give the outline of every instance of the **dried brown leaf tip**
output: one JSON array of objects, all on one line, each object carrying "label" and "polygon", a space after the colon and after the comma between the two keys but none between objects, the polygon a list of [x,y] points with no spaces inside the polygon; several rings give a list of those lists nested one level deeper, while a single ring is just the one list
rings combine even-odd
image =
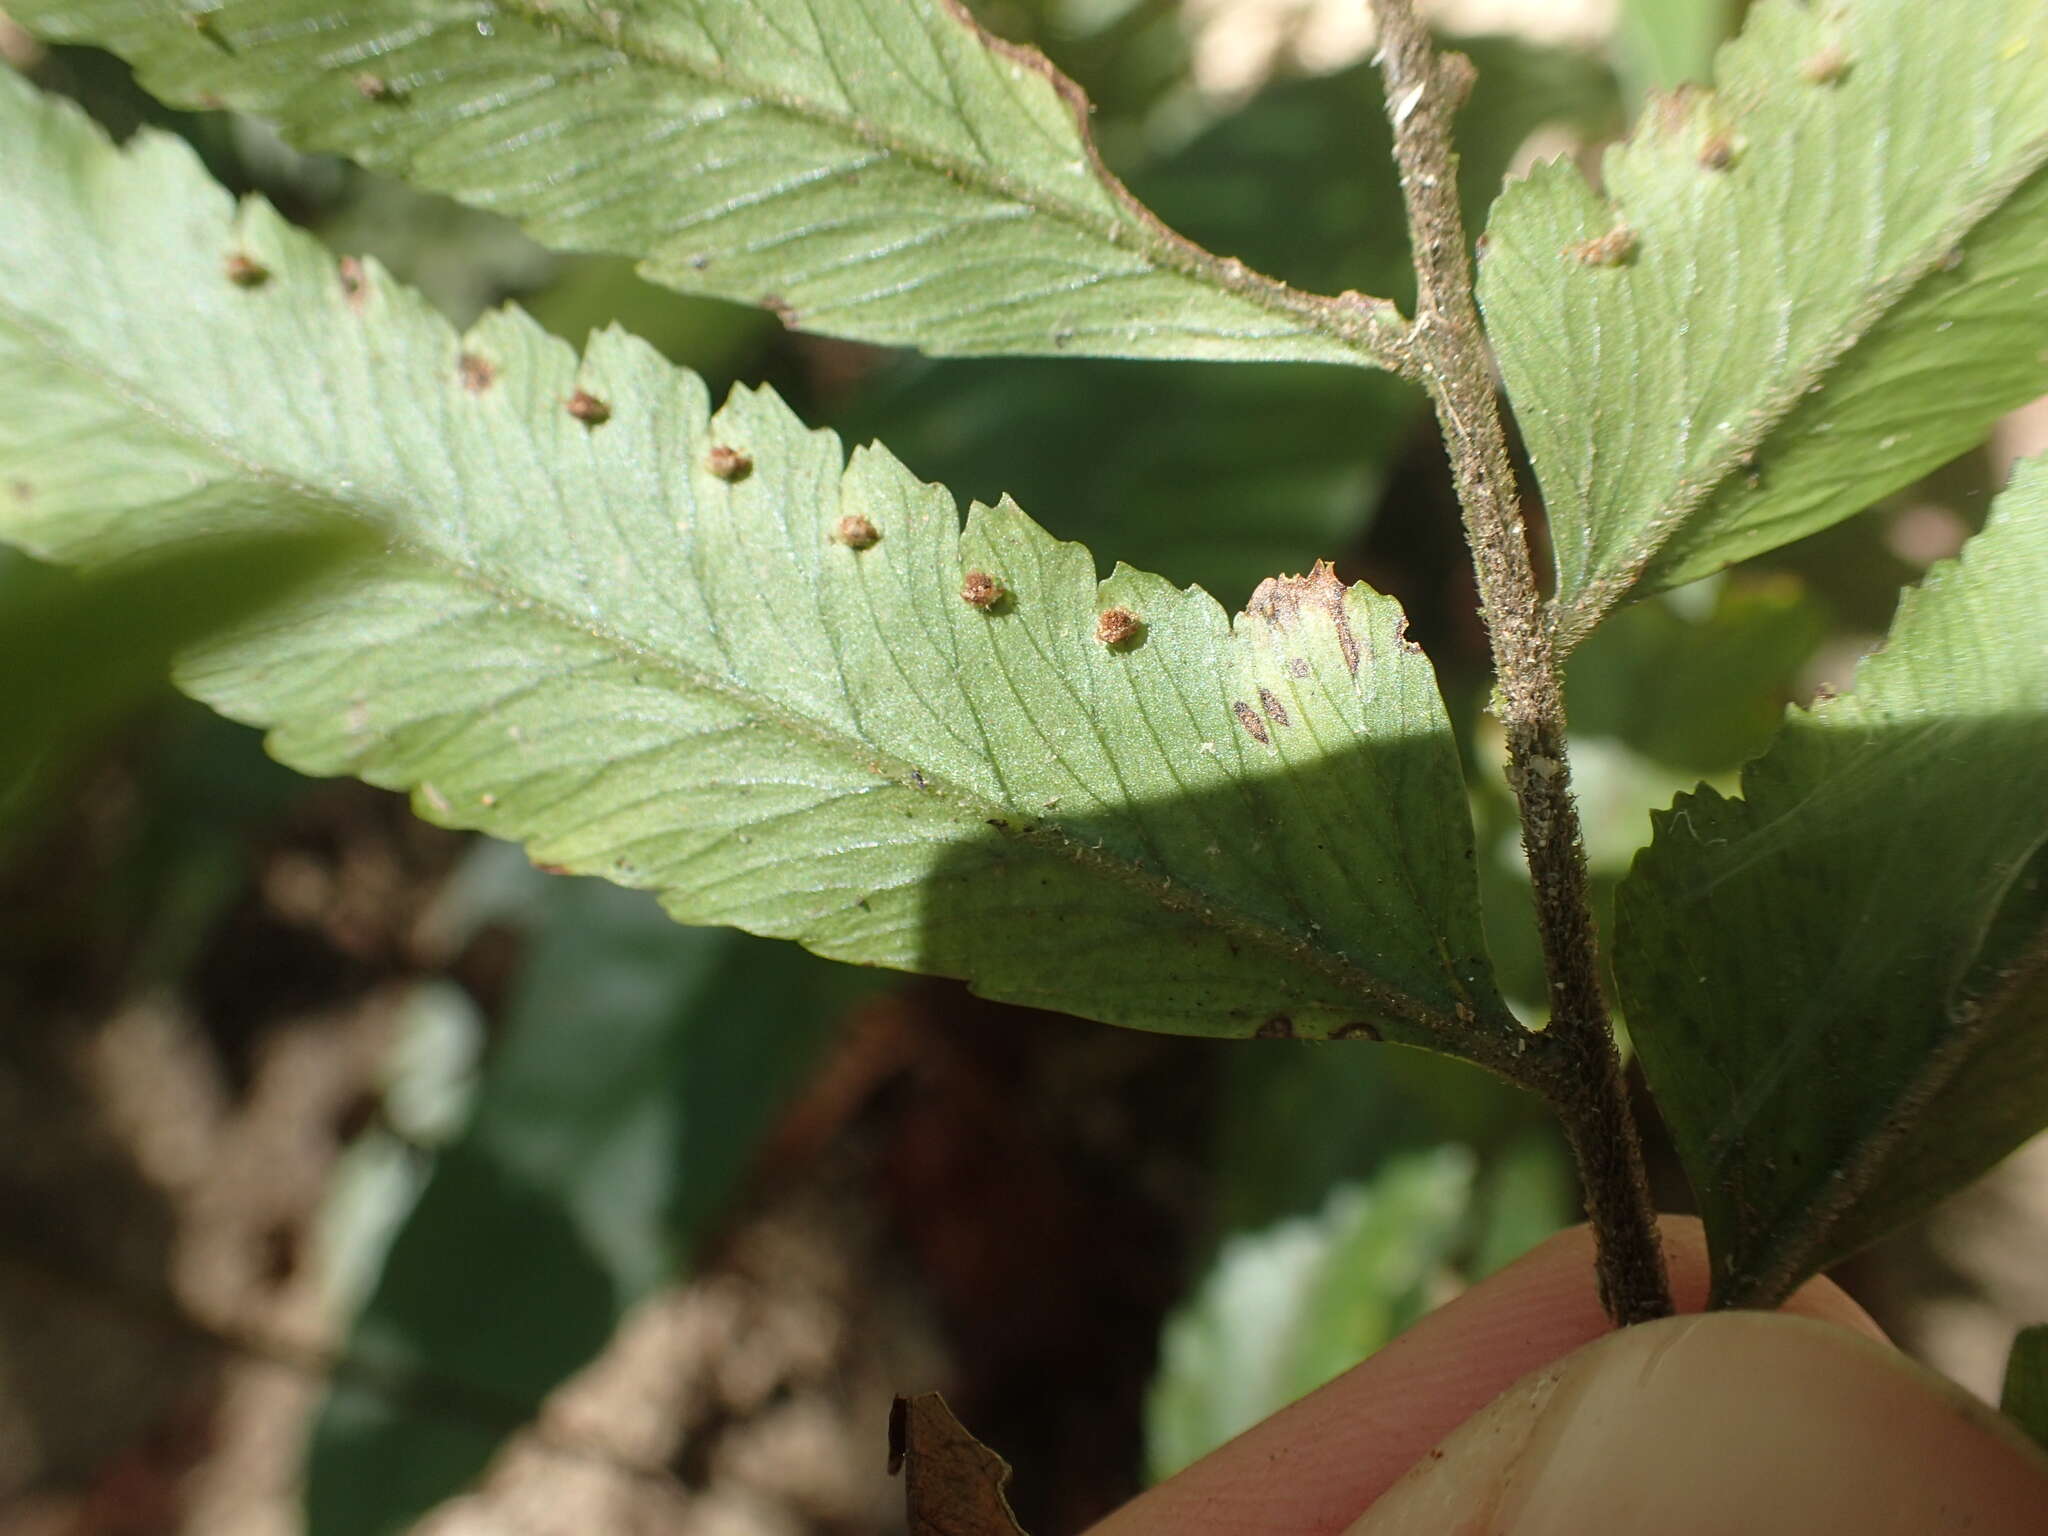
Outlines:
[{"label": "dried brown leaf tip", "polygon": [[975,1439],[958,1421],[937,1392],[895,1399],[890,1414],[888,1471],[905,1475],[908,1536],[1024,1536],[1005,1492],[1012,1471],[1002,1457]]},{"label": "dried brown leaf tip", "polygon": [[404,94],[401,88],[385,77],[371,72],[363,72],[352,76],[352,84],[359,95],[366,101],[392,103],[401,100]]},{"label": "dried brown leaf tip", "polygon": [[492,362],[479,354],[465,351],[458,357],[458,374],[463,387],[472,394],[481,394],[490,388],[497,378],[498,370]]},{"label": "dried brown leaf tip", "polygon": [[607,422],[611,416],[611,408],[604,400],[579,388],[565,403],[569,415],[593,429]]},{"label": "dried brown leaf tip", "polygon": [[706,457],[706,467],[713,476],[728,482],[738,482],[747,478],[753,470],[753,461],[750,456],[727,445],[719,444],[711,447]]},{"label": "dried brown leaf tip", "polygon": [[1615,268],[1627,264],[1633,257],[1637,248],[1637,237],[1634,230],[1625,225],[1617,225],[1607,233],[1567,247],[1565,254],[1588,266]]},{"label": "dried brown leaf tip", "polygon": [[974,608],[987,612],[997,607],[1007,595],[1006,590],[1000,581],[985,571],[974,569],[966,573],[960,592],[961,600]]},{"label": "dried brown leaf tip", "polygon": [[1828,44],[1802,62],[1799,73],[1803,80],[1812,85],[1832,85],[1842,80],[1849,71],[1851,60],[1845,51],[1837,44]]},{"label": "dried brown leaf tip", "polygon": [[1122,607],[1114,607],[1099,613],[1095,628],[1095,637],[1098,642],[1111,649],[1129,646],[1142,636],[1144,624],[1132,611]]},{"label": "dried brown leaf tip", "polygon": [[855,551],[868,549],[878,543],[881,537],[880,532],[868,517],[858,514],[847,514],[837,520],[832,533],[833,541]]},{"label": "dried brown leaf tip", "polygon": [[267,282],[271,275],[269,268],[245,253],[237,252],[231,254],[224,263],[224,271],[227,278],[234,285],[247,289],[257,288]]}]

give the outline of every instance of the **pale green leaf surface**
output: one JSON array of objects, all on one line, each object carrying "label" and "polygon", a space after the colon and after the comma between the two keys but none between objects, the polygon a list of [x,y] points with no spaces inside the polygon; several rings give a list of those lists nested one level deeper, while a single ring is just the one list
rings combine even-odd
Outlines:
[{"label": "pale green leaf surface", "polygon": [[1615,967],[1632,1036],[1707,1220],[1717,1298],[1732,1305],[1772,1306],[1810,1274],[1929,1206],[2048,1122],[2048,713],[2048,460],[2024,465],[1979,536],[1905,597],[1886,645],[1858,668],[1854,692],[1790,714],[1774,745],[1743,771],[1740,800],[1703,788],[1656,818],[1656,835],[1620,889]]},{"label": "pale green leaf surface", "polygon": [[[1054,541],[1013,506],[975,509],[963,533],[953,500],[874,448],[845,461],[836,438],[804,429],[770,392],[740,392],[713,418],[700,383],[627,337],[599,336],[583,360],[515,312],[490,316],[463,339],[371,266],[350,278],[260,202],[235,211],[182,146],[152,135],[118,155],[74,112],[0,78],[0,137],[24,149],[0,166],[0,399],[0,533],[45,556],[86,562],[220,528],[344,520],[381,528],[387,551],[186,663],[184,684],[231,716],[272,726],[272,751],[297,767],[411,789],[422,815],[524,841],[536,860],[658,891],[674,916],[798,940],[825,956],[968,978],[986,994],[1135,1026],[1217,1034],[1378,1032],[1511,1064],[1518,1037],[1486,975],[1459,767],[1433,675],[1392,601],[1322,574],[1275,583],[1234,624],[1208,595],[1123,568],[1098,585],[1087,549]],[[1142,632],[1114,650],[1095,639],[1098,613],[1115,604],[1139,616]],[[988,613],[960,599],[966,570],[994,572],[1010,596]],[[870,519],[881,541],[858,552],[830,536],[852,514]],[[271,272],[256,288],[229,282],[222,262],[239,251]],[[750,455],[751,474],[722,480],[709,462],[713,445]],[[602,425],[571,414],[576,392],[610,403]]]},{"label": "pale green leaf surface", "polygon": [[1100,163],[1086,133],[1086,101],[1036,53],[990,38],[952,0],[760,0],[704,6],[660,0],[611,7],[540,0],[237,0],[185,9],[148,0],[26,0],[9,11],[43,37],[107,46],[134,62],[149,89],[180,106],[231,106],[275,118],[294,143],[339,154],[515,219],[552,247],[635,256],[647,276],[680,290],[768,306],[800,328],[948,354],[1031,353],[1375,363],[1390,311],[1302,294],[1189,245],[1137,205]]},{"label": "pale green leaf surface", "polygon": [[1371,1179],[1333,1190],[1320,1212],[1229,1239],[1193,1296],[1166,1318],[1158,1368],[1146,1404],[1147,1462],[1154,1479],[1165,1478],[1361,1361],[1430,1308],[1447,1277],[1454,1252],[1467,1230],[1474,1176],[1474,1158],[1464,1146],[1445,1146],[1392,1158]]},{"label": "pale green leaf surface", "polygon": [[[1978,442],[1998,415],[2048,388],[2048,10],[2036,0],[1985,0],[1962,6],[1875,0],[1811,9],[1765,0],[1718,58],[1718,90],[1653,104],[1632,139],[1603,158],[1604,196],[1566,161],[1542,166],[1504,193],[1491,218],[1479,285],[1490,335],[1545,498],[1557,557],[1561,632],[1576,640],[1633,587],[1675,585],[1843,519]],[[1611,264],[1582,258],[1584,246],[1624,227],[1633,237],[1624,257]]]}]

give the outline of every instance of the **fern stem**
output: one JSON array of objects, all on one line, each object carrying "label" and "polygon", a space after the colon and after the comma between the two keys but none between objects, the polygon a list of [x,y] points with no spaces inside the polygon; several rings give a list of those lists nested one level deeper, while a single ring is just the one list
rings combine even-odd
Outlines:
[{"label": "fern stem", "polygon": [[1496,395],[1490,357],[1478,317],[1451,147],[1451,121],[1475,75],[1464,56],[1438,53],[1411,0],[1371,0],[1380,28],[1379,56],[1418,279],[1417,313],[1406,335],[1405,372],[1428,389],[1449,452],[1497,675],[1497,710],[1503,722],[1548,979],[1551,1020],[1532,1051],[1537,1086],[1558,1113],[1575,1156],[1596,1241],[1600,1300],[1617,1325],[1649,1320],[1671,1313],[1669,1287],[1639,1143],[1599,982],[1598,944],[1578,815],[1571,792],[1560,659],[1541,603]]}]

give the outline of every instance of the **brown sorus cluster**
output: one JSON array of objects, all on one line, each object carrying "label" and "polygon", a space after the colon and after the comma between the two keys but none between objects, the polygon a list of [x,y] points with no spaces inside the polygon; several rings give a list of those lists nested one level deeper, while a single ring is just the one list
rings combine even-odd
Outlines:
[{"label": "brown sorus cluster", "polygon": [[753,470],[753,461],[749,455],[726,445],[720,444],[711,447],[706,458],[706,468],[717,478],[730,482],[737,482],[745,479]]},{"label": "brown sorus cluster", "polygon": [[881,537],[879,530],[867,517],[859,514],[848,514],[839,518],[833,529],[832,537],[834,541],[851,549],[862,550],[872,547]]},{"label": "brown sorus cluster", "polygon": [[977,569],[968,571],[964,579],[960,594],[963,601],[971,606],[984,611],[990,610],[1002,601],[1006,594],[1004,587],[997,579],[986,572]]},{"label": "brown sorus cluster", "polygon": [[1618,225],[1605,234],[1568,247],[1566,253],[1589,266],[1617,267],[1626,263],[1635,252],[1637,241],[1635,231],[1625,225]]},{"label": "brown sorus cluster", "polygon": [[497,368],[489,360],[475,353],[463,351],[458,360],[458,373],[463,386],[472,394],[481,394],[493,384],[497,375]]},{"label": "brown sorus cluster", "polygon": [[1097,641],[1107,647],[1115,648],[1129,644],[1139,636],[1143,628],[1142,621],[1130,610],[1114,606],[1098,615],[1095,631]]},{"label": "brown sorus cluster", "polygon": [[579,388],[567,401],[566,408],[571,416],[593,428],[609,420],[611,413],[609,405],[603,400]]},{"label": "brown sorus cluster", "polygon": [[1802,78],[1809,83],[1818,85],[1836,83],[1846,74],[1850,61],[1847,54],[1838,45],[1830,44],[1806,59],[1799,70]]},{"label": "brown sorus cluster", "polygon": [[243,288],[255,288],[265,283],[271,275],[268,268],[245,253],[236,252],[229,256],[224,265],[225,274],[230,282]]}]

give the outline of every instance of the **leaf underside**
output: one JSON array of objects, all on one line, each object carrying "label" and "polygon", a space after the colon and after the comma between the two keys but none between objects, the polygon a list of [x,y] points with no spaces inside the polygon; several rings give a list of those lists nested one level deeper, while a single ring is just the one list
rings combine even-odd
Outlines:
[{"label": "leaf underside", "polygon": [[1718,59],[1718,89],[1654,101],[1632,139],[1604,156],[1602,195],[1568,162],[1540,166],[1496,203],[1479,281],[1487,323],[1548,509],[1558,565],[1558,621],[1566,641],[1577,639],[1632,588],[1676,585],[1839,521],[1976,444],[1999,414],[2048,390],[2048,11],[2035,0],[1981,0],[1961,6],[1875,0],[1812,8],[1765,0]]},{"label": "leaf underside", "polygon": [[[227,530],[336,522],[375,526],[385,551],[187,661],[181,683],[227,714],[271,727],[273,753],[303,770],[409,789],[423,816],[525,842],[536,861],[656,890],[675,917],[790,938],[835,958],[969,978],[985,994],[1135,1026],[1215,1035],[1370,1033],[1511,1060],[1518,1034],[1485,972],[1459,763],[1428,661],[1404,639],[1397,604],[1327,573],[1271,581],[1233,623],[1207,594],[1123,568],[1099,585],[1086,549],[1056,542],[1009,503],[970,514],[875,447],[852,457],[765,391],[740,391],[713,417],[701,383],[622,334],[599,335],[581,360],[516,312],[495,313],[463,337],[371,266],[342,266],[258,201],[235,209],[181,144],[148,134],[118,154],[74,111],[0,77],[0,136],[23,149],[0,165],[0,398],[34,403],[0,423],[0,533],[49,557],[84,563]],[[985,610],[962,598],[976,572],[1004,590]]]},{"label": "leaf underside", "polygon": [[1703,788],[1666,811],[1618,896],[1616,971],[1636,1048],[1701,1203],[1715,1260],[1715,1296],[1726,1305],[1773,1306],[1806,1277],[1931,1205],[2048,1123],[2048,721],[2048,460],[2023,466],[1981,535],[1905,597],[1886,645],[1859,666],[1854,693],[1791,714],[1771,750],[1744,770],[1740,800]]},{"label": "leaf underside", "polygon": [[1099,162],[1086,130],[1087,102],[1038,53],[991,38],[952,0],[763,0],[706,7],[664,0],[609,7],[572,0],[369,0],[338,9],[323,0],[232,0],[185,9],[148,0],[26,0],[9,11],[43,37],[105,46],[133,61],[146,88],[178,106],[239,108],[275,119],[295,144],[335,153],[517,220],[545,245],[640,258],[644,275],[682,291],[765,305],[799,328],[947,354],[1014,353],[1376,363],[1385,307],[1304,295],[1191,246],[1138,206]]}]

